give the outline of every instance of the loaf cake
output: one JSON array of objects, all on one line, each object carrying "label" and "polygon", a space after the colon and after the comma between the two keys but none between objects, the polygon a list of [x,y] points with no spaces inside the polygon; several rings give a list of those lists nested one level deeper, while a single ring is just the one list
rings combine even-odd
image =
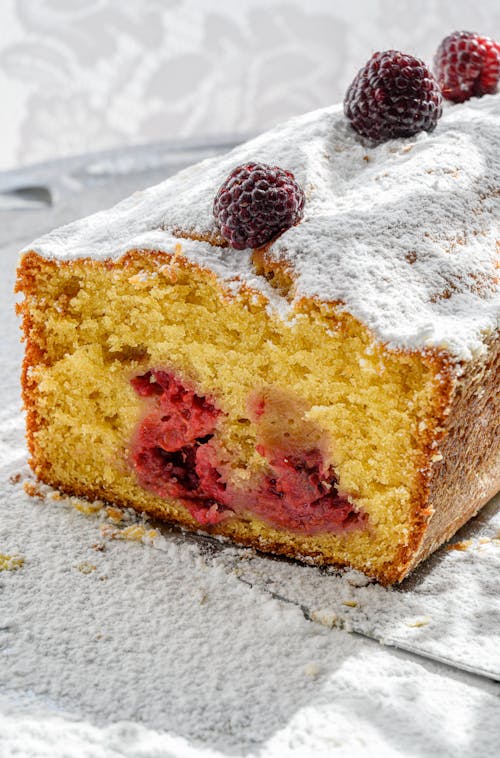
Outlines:
[{"label": "loaf cake", "polygon": [[[17,276],[26,345],[23,387],[31,465],[38,478],[63,492],[124,505],[187,529],[222,536],[233,542],[308,562],[354,567],[385,584],[398,582],[481,508],[500,488],[499,409],[500,95],[489,95],[458,106],[446,104],[436,130],[371,146],[353,131],[338,105],[295,118],[222,156],[209,159],[106,210],[45,235],[23,251]],[[226,243],[213,217],[214,196],[230,172],[251,160],[290,171],[306,197],[300,221],[262,247],[237,250]]]}]

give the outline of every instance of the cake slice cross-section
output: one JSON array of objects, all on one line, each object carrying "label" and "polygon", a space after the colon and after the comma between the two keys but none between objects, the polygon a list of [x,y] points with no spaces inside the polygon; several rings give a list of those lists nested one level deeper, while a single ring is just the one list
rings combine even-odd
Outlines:
[{"label": "cake slice cross-section", "polygon": [[[386,584],[398,582],[481,508],[500,487],[499,374],[500,96],[489,96],[459,107],[447,106],[435,131],[367,148],[351,129],[338,106],[297,117],[222,156],[207,160],[113,207],[44,236],[23,251],[17,277],[26,346],[23,387],[32,468],[41,480],[68,493],[127,506],[190,530],[220,535],[236,543],[309,562],[354,567]],[[222,239],[212,213],[214,197],[230,171],[251,160],[278,166],[292,173],[306,196],[301,220],[262,248],[234,250]]]}]

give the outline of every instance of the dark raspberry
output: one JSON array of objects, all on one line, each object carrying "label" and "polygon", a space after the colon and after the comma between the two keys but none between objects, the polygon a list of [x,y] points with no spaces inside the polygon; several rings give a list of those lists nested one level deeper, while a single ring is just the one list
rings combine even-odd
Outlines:
[{"label": "dark raspberry", "polygon": [[213,212],[222,235],[234,249],[258,248],[298,222],[302,217],[305,200],[304,192],[295,180],[293,174],[278,167],[257,163],[248,163],[237,167],[233,170],[217,192],[214,202]]},{"label": "dark raspberry", "polygon": [[358,73],[347,91],[344,102],[344,112],[356,131],[374,142],[381,142],[394,138],[411,136],[421,131],[433,131],[442,112],[442,98],[438,83],[423,61],[412,56],[393,50],[382,52],[376,52]]},{"label": "dark raspberry", "polygon": [[500,44],[491,39],[471,32],[462,31],[451,34],[442,41],[436,53],[434,60],[434,70],[444,97],[449,100],[456,102],[463,102],[474,96],[480,97],[486,94],[495,94],[500,77]]}]

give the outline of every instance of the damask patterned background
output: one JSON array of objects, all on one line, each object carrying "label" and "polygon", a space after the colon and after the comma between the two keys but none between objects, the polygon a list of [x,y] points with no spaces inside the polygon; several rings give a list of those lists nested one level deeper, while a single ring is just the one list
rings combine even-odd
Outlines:
[{"label": "damask patterned background", "polygon": [[0,0],[0,90],[3,110],[0,131],[0,169],[75,153],[174,137],[258,132],[291,115],[339,100],[355,73],[374,50],[395,47],[430,60],[441,38],[455,29],[472,29],[500,38],[500,1],[486,0],[476,3],[465,0],[350,0],[342,3],[323,0],[106,0]]}]

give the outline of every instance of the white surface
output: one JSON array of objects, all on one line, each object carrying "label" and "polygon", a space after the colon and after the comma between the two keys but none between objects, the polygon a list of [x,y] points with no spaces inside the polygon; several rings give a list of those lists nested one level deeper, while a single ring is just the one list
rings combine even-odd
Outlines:
[{"label": "white surface", "polygon": [[323,0],[167,0],[2,0],[0,7],[0,87],[3,117],[0,126],[0,168],[110,147],[188,135],[259,132],[291,116],[340,101],[349,83],[373,51],[394,48],[417,55],[430,63],[440,41],[456,29],[471,29],[500,39],[500,4],[495,0],[472,3],[468,0],[352,0],[346,3]]},{"label": "white surface", "polygon": [[[237,286],[237,278],[269,296],[273,291],[264,277],[254,275],[250,251],[221,250],[204,243],[171,237],[176,230],[203,235],[216,233],[212,201],[231,169],[244,162],[259,161],[291,170],[307,196],[302,221],[283,233],[269,248],[273,259],[289,261],[296,280],[295,301],[304,296],[345,304],[345,309],[371,329],[379,340],[397,348],[439,347],[466,361],[481,350],[485,336],[500,326],[500,289],[497,270],[500,200],[500,94],[446,107],[434,132],[391,141],[372,148],[363,145],[338,106],[297,117],[226,154],[189,168],[156,186],[134,195],[113,208],[54,231],[28,246],[48,258],[71,260],[80,257],[117,258],[130,249],[157,249],[173,254],[177,242],[185,255]],[[292,317],[294,304],[274,293],[271,303]]]},{"label": "white surface", "polygon": [[[1,480],[1,549],[25,556],[23,568],[0,574],[2,617],[0,636],[0,754],[31,756],[139,756],[218,755],[305,756],[446,755],[474,756],[495,754],[500,735],[498,685],[378,646],[374,642],[306,621],[299,608],[270,597],[264,590],[241,583],[237,566],[187,540],[156,537],[151,546],[111,538],[121,529],[99,516],[86,517],[71,508],[69,502],[26,498],[20,485]],[[241,550],[236,564],[244,565],[251,552]],[[91,547],[97,544],[106,546],[102,553]],[[88,563],[96,569],[81,573]],[[463,566],[464,582],[469,567]]]}]

